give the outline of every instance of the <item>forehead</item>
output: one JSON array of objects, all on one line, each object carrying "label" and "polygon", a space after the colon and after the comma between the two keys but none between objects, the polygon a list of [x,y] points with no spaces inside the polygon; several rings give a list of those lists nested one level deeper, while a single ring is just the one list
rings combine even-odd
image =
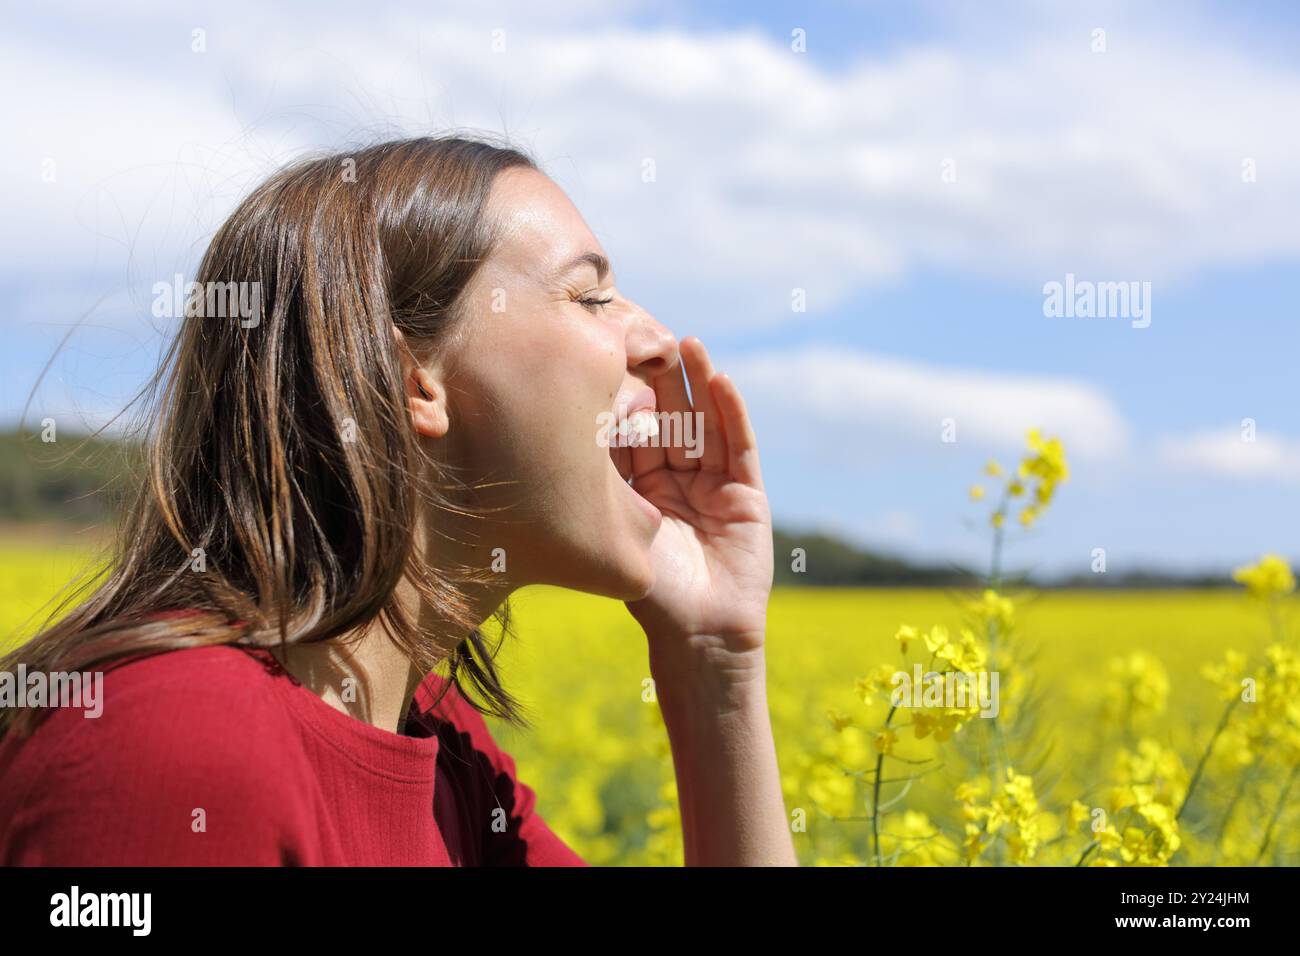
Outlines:
[{"label": "forehead", "polygon": [[498,266],[522,272],[541,280],[548,278],[576,257],[588,252],[604,253],[601,246],[568,196],[546,175],[536,170],[513,167],[500,173],[494,181],[487,205],[487,213],[494,218],[500,229],[498,241],[490,260]]}]

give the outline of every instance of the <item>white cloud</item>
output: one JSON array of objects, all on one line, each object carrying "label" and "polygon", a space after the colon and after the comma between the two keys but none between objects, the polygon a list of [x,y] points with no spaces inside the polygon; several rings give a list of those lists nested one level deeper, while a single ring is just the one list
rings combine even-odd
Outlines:
[{"label": "white cloud", "polygon": [[758,354],[727,361],[727,370],[741,387],[756,416],[769,430],[782,429],[820,436],[838,448],[865,447],[875,438],[884,437],[940,447],[943,420],[955,421],[957,444],[1015,450],[1023,447],[1027,428],[1041,427],[1046,434],[1060,436],[1070,453],[1091,457],[1111,456],[1125,450],[1129,427],[1107,396],[1093,384],[1059,379],[945,367],[840,349],[813,346],[787,352]]},{"label": "white cloud", "polygon": [[1243,439],[1243,429],[1230,428],[1206,430],[1182,436],[1167,437],[1157,442],[1157,456],[1162,463],[1177,470],[1228,479],[1270,479],[1286,481],[1300,480],[1300,442],[1268,434],[1256,434],[1253,441]]},{"label": "white cloud", "polygon": [[[1284,172],[1300,166],[1300,127],[1277,119],[1300,114],[1300,76],[1238,51],[1187,46],[1172,30],[1112,29],[1109,53],[1092,54],[1087,32],[1039,21],[1033,33],[1000,44],[928,45],[839,65],[748,30],[637,30],[585,11],[576,19],[549,21],[507,4],[484,15],[466,3],[432,13],[378,4],[365,31],[326,13],[319,17],[232,2],[211,23],[206,54],[189,52],[189,20],[156,13],[94,30],[112,35],[113,56],[54,31],[0,39],[0,83],[23,94],[5,98],[0,119],[17,136],[0,158],[0,185],[13,228],[0,241],[0,277],[132,266],[144,279],[189,260],[238,195],[270,169],[311,146],[334,146],[377,130],[408,133],[448,125],[505,129],[538,153],[614,254],[621,284],[671,323],[679,302],[692,303],[691,325],[706,332],[809,319],[865,286],[921,269],[961,270],[1039,286],[1071,270],[1082,279],[1171,281],[1194,269],[1300,256],[1300,181]],[[43,157],[59,160],[59,186],[38,182]],[[808,290],[809,315],[789,311],[794,286]],[[506,51],[491,52],[491,29],[505,26]],[[1241,182],[1241,162],[1254,160],[1259,182]],[[656,182],[641,181],[645,158],[656,161]],[[955,161],[956,183],[940,179],[945,159]]]}]

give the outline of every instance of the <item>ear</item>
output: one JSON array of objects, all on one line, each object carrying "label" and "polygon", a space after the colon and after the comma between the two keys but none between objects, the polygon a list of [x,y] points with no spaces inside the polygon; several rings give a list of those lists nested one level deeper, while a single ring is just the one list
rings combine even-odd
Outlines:
[{"label": "ear", "polygon": [[431,438],[443,438],[447,433],[450,425],[447,390],[435,369],[423,366],[407,346],[406,339],[400,330],[394,327],[394,334],[399,350],[403,379],[404,396],[416,431],[419,435]]},{"label": "ear", "polygon": [[405,380],[406,398],[411,413],[413,425],[418,434],[431,438],[443,438],[447,433],[450,426],[446,387],[427,369],[416,365],[407,372]]}]

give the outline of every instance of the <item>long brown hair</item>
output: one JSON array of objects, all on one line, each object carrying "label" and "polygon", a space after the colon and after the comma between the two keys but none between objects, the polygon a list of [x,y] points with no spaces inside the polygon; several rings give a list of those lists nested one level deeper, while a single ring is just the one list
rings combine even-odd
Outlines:
[{"label": "long brown hair", "polygon": [[[464,695],[481,712],[525,726],[518,703],[503,689],[493,664],[494,651],[471,615],[460,585],[475,579],[473,570],[430,568],[414,536],[422,508],[456,509],[457,476],[422,450],[409,421],[394,326],[416,348],[437,348],[465,312],[462,294],[495,241],[484,207],[496,175],[509,167],[537,167],[524,152],[481,136],[445,135],[380,143],[358,151],[307,158],[277,172],[247,196],[211,240],[195,278],[201,289],[232,282],[254,289],[252,318],[186,314],[145,394],[158,404],[144,427],[147,470],[123,510],[110,561],[60,602],[36,637],[0,659],[0,669],[77,673],[135,654],[225,644],[269,646],[328,641],[378,620],[424,674],[446,657],[451,681],[463,693],[471,684],[485,704]],[[444,621],[467,636],[449,653],[404,612],[394,594],[404,576]],[[37,711],[9,707],[0,712],[0,729],[30,730]],[[148,621],[146,616],[164,609],[199,609],[201,613]],[[415,477],[425,468],[438,479],[428,488]],[[505,638],[505,608],[497,616]]]}]

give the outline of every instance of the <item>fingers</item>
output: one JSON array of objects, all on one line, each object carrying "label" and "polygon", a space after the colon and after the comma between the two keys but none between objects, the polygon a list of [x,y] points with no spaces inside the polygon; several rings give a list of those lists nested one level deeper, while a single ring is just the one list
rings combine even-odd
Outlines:
[{"label": "fingers", "polygon": [[689,382],[696,416],[693,425],[700,426],[694,436],[700,442],[694,450],[698,457],[698,466],[701,470],[720,472],[726,470],[728,457],[721,416],[709,385],[715,374],[706,349],[697,337],[691,336],[681,342],[679,349]]},{"label": "fingers", "polygon": [[[683,422],[690,414],[690,404],[686,390],[686,384],[681,364],[677,363],[669,370],[655,379],[652,386],[656,393],[656,403],[659,412],[676,413],[672,419],[660,419],[665,423],[670,420]],[[685,448],[678,442],[673,442],[664,447],[663,439],[667,438],[661,425],[661,447],[657,450],[663,453],[667,466],[673,470],[696,470],[699,466],[699,459],[687,457]]]},{"label": "fingers", "polygon": [[[701,470],[727,473],[734,480],[760,488],[762,484],[756,439],[744,401],[734,381],[728,375],[715,373],[706,348],[697,337],[691,336],[682,341],[679,348],[680,364],[655,379],[652,385],[656,393],[659,412],[677,413],[674,419],[683,423],[678,439],[690,437],[693,441],[677,440],[632,449],[633,475],[638,476],[665,465],[674,470]],[[690,386],[690,398],[685,390],[688,381]]]},{"label": "fingers", "polygon": [[756,437],[742,396],[734,380],[724,373],[719,373],[711,383],[714,399],[720,411],[725,432],[728,455],[728,471],[733,480],[762,489],[762,483]]}]

